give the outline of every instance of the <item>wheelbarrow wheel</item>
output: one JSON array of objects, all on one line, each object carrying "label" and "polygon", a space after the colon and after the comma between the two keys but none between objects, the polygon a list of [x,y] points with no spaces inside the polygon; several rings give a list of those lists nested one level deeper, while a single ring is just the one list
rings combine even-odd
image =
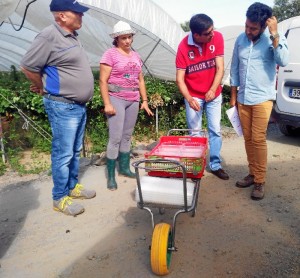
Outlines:
[{"label": "wheelbarrow wheel", "polygon": [[155,226],[153,231],[151,247],[151,267],[153,272],[157,275],[165,275],[169,273],[169,267],[170,265],[172,252],[168,249],[172,244],[172,233],[171,226],[166,223],[160,223]]}]

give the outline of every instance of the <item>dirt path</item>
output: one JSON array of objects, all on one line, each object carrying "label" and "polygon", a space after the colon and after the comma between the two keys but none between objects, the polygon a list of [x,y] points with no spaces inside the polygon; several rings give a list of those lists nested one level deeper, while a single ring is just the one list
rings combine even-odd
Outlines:
[{"label": "dirt path", "polygon": [[[149,248],[152,233],[150,213],[137,208],[134,200],[135,180],[118,177],[119,190],[112,192],[106,190],[106,183],[103,166],[82,167],[82,183],[97,190],[97,198],[82,201],[86,209],[85,213],[75,218],[54,212],[51,208],[51,178],[46,176],[18,178],[11,176],[1,177],[0,188],[0,278],[26,277],[73,277],[136,278],[157,277],[151,273],[149,258]],[[250,200],[251,188],[239,189],[234,186],[236,180],[247,174],[247,169],[242,138],[224,138],[222,153],[225,169],[230,173],[230,181],[221,181],[207,171],[202,179],[197,212],[194,218],[186,214],[179,215],[176,227],[176,246],[178,250],[172,257],[170,278],[181,277],[201,278],[214,277],[289,277],[293,278],[300,277],[300,175],[298,169],[300,158],[300,137],[294,138],[285,137],[278,132],[275,126],[271,126],[268,137],[269,158],[266,198],[258,202]],[[162,216],[155,212],[155,221],[170,222],[174,214],[172,210],[168,210]]]}]

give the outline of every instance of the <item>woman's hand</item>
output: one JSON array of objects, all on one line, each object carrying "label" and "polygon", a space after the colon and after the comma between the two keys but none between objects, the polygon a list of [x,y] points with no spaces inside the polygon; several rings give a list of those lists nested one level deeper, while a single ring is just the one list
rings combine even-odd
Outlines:
[{"label": "woman's hand", "polygon": [[116,113],[116,111],[112,104],[108,104],[106,105],[105,105],[104,109],[104,113],[109,116],[115,115]]},{"label": "woman's hand", "polygon": [[144,109],[147,113],[149,116],[153,116],[154,114],[153,113],[148,106],[148,102],[147,101],[143,101],[140,108],[141,110]]}]

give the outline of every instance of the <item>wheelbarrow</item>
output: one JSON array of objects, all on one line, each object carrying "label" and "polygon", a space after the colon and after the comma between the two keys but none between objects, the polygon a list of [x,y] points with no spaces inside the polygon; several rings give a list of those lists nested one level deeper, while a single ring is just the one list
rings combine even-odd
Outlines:
[{"label": "wheelbarrow", "polygon": [[[158,145],[147,155],[145,159],[139,160],[131,164],[135,169],[137,183],[135,196],[138,208],[143,209],[149,212],[151,216],[152,226],[153,230],[150,250],[151,266],[152,271],[157,275],[165,275],[169,273],[172,253],[178,250],[175,244],[176,222],[179,215],[183,213],[189,213],[193,217],[195,216],[197,205],[201,179],[206,163],[207,138],[200,137],[180,136],[163,136],[160,140]],[[163,222],[156,224],[154,218],[153,209],[158,209],[161,215],[165,212],[165,209],[175,209],[175,213],[171,224]],[[167,153],[175,144],[177,152]],[[141,175],[142,170],[146,171],[147,175]],[[192,149],[193,155],[188,154]],[[196,152],[197,148],[201,151]],[[184,147],[182,152],[182,145]]]}]

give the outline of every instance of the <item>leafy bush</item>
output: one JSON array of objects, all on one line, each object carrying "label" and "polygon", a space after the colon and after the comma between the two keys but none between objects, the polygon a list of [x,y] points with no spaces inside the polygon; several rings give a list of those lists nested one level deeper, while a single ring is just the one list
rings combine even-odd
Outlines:
[{"label": "leafy bush", "polygon": [[[0,116],[13,115],[13,120],[11,123],[9,132],[5,136],[5,146],[9,159],[16,168],[19,160],[18,154],[24,150],[31,148],[38,152],[50,152],[51,146],[51,131],[43,105],[42,97],[29,91],[29,83],[23,74],[12,68],[10,73],[0,73]],[[135,128],[133,142],[152,139],[155,140],[161,136],[167,134],[168,130],[175,128],[186,128],[186,120],[184,103],[183,98],[174,82],[145,77],[149,106],[156,116],[150,118],[143,109],[139,111],[138,118]],[[87,104],[87,121],[85,141],[91,148],[84,148],[88,155],[105,151],[108,140],[108,132],[107,119],[103,112],[104,108],[98,83],[99,75],[99,71],[93,72],[95,80],[95,90],[93,99]],[[224,111],[229,107],[228,103],[230,96],[230,88],[224,85],[223,92],[222,124],[228,125],[229,123]],[[28,131],[25,128],[28,122],[28,118],[30,123]],[[3,166],[1,163],[0,168],[0,176],[3,171]],[[206,121],[204,116],[203,128],[206,128]],[[19,170],[22,170],[19,164]]]},{"label": "leafy bush", "polygon": [[1,159],[0,164],[0,176],[4,175],[6,171],[6,165],[5,164]]}]

